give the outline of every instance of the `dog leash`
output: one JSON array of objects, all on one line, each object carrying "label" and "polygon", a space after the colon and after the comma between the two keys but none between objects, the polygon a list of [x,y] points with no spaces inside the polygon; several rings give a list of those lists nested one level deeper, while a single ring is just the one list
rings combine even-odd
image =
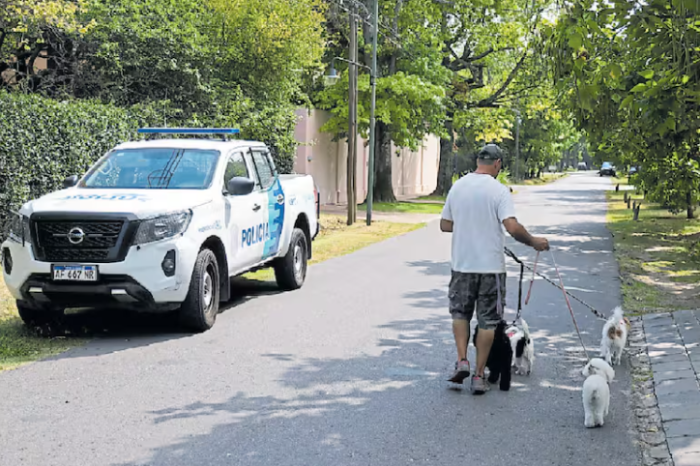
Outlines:
[{"label": "dog leash", "polygon": [[[537,262],[535,262],[535,268],[531,267],[524,263],[509,249],[505,247],[505,253],[523,267],[533,272],[529,290],[525,302],[526,306],[528,304],[534,280],[534,275],[538,276],[557,288],[561,288],[560,285],[541,273],[537,271]],[[604,321],[609,320],[606,316],[589,304],[571,293],[567,290],[565,290],[566,295],[567,295],[575,300],[591,311],[595,316]],[[536,261],[540,258],[538,253]]]},{"label": "dog leash", "polygon": [[587,360],[590,362],[590,357],[587,350],[582,338],[571,304],[560,273],[554,257],[553,250],[552,252],[550,248],[550,253],[554,267],[560,282],[560,287],[564,295],[565,300],[574,324],[579,340],[582,347]]},{"label": "dog leash", "polygon": [[500,276],[499,274],[495,274],[496,279],[497,295],[497,303],[496,308],[500,319],[503,319],[504,313],[504,309],[502,301],[501,287],[500,280]]},{"label": "dog leash", "polygon": [[[518,320],[521,316],[522,312],[522,300],[523,284],[525,265],[514,253],[507,248],[505,249],[506,254],[518,263],[520,267],[519,281],[518,296],[518,302],[516,316],[513,321],[512,325],[515,325]],[[526,302],[527,305],[527,299]]]},{"label": "dog leash", "polygon": [[537,252],[531,278],[528,290],[527,296],[525,300],[525,304],[526,306],[529,302],[535,279],[535,275],[537,271],[537,265],[539,261],[540,252],[538,250]]}]

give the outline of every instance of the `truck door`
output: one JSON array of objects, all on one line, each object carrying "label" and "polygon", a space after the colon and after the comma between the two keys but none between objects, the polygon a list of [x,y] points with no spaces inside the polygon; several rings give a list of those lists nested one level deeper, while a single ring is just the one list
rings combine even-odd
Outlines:
[{"label": "truck door", "polygon": [[251,149],[251,155],[258,175],[261,183],[261,202],[263,203],[265,212],[263,221],[265,222],[267,234],[265,243],[261,255],[262,260],[276,256],[280,248],[280,242],[282,237],[285,217],[285,196],[275,167],[268,149],[261,147],[255,147]]},{"label": "truck door", "polygon": [[[257,176],[249,156],[240,151],[229,154],[223,182],[223,189],[226,206],[225,222],[229,237],[229,254],[228,261],[230,274],[238,273],[247,269],[260,261],[260,254],[256,251],[254,237],[257,228],[262,223],[263,215]],[[251,194],[235,196],[229,194],[226,187],[229,180],[236,176],[246,177],[256,181],[256,188]]]}]

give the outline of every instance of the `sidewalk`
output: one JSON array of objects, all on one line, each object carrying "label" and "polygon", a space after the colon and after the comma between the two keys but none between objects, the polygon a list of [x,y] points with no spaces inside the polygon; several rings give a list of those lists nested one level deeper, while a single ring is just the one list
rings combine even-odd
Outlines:
[{"label": "sidewalk", "polygon": [[674,313],[665,313],[643,316],[643,324],[650,364],[653,375],[654,389],[663,427],[674,466],[700,466],[700,310],[696,311],[678,311]]},{"label": "sidewalk", "polygon": [[[441,215],[433,214],[422,214],[400,213],[383,212],[373,211],[372,219],[374,220],[398,223],[407,223],[411,224],[426,223],[439,219]],[[323,205],[321,208],[321,214],[342,215],[347,215],[347,205]],[[366,221],[366,211],[358,209],[357,214],[358,221]]]}]

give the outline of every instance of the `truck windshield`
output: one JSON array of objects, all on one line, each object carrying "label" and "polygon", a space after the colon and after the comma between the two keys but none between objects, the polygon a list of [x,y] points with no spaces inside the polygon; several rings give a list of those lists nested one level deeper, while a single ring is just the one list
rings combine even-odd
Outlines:
[{"label": "truck windshield", "polygon": [[145,148],[143,149],[130,149],[113,151],[102,158],[88,173],[79,186],[83,188],[134,189],[207,189],[211,184],[220,153],[214,150],[181,149],[165,148]]}]

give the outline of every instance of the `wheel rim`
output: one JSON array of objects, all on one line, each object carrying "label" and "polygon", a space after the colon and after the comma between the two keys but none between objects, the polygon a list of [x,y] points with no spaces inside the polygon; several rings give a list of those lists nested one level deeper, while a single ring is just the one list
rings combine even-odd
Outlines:
[{"label": "wheel rim", "polygon": [[214,292],[214,283],[210,267],[207,268],[203,276],[203,290],[202,292],[204,305],[207,310],[212,307]]},{"label": "wheel rim", "polygon": [[297,283],[301,283],[304,277],[304,251],[302,246],[300,243],[296,243],[294,247],[294,272]]}]

